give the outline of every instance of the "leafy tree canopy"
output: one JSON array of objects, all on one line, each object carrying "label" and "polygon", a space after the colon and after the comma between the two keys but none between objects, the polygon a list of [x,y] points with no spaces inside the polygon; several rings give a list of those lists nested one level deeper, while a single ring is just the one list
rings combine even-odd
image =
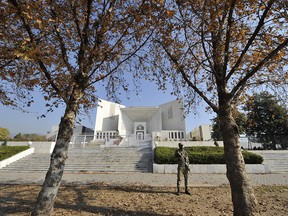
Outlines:
[{"label": "leafy tree canopy", "polygon": [[279,97],[285,98],[287,87],[288,74],[284,67],[287,63],[287,46],[288,42],[287,31],[282,29],[287,29],[287,3],[282,0],[256,1],[252,0],[242,1],[190,1],[186,0],[180,1],[162,1],[165,9],[153,41],[146,57],[150,58],[151,68],[150,79],[158,83],[160,89],[166,90],[168,81],[172,83],[174,90],[173,94],[184,99],[186,110],[190,108],[197,109],[199,99],[203,99],[214,112],[219,113],[219,97],[225,97],[220,91],[228,93],[227,97],[235,106],[244,102],[249,97],[249,90],[257,88],[264,85],[268,88],[277,89]]},{"label": "leafy tree canopy", "polygon": [[19,133],[17,134],[13,137],[13,141],[46,141],[46,137],[45,135],[31,134],[23,134]]},{"label": "leafy tree canopy", "polygon": [[[2,104],[16,106],[19,102],[18,97],[13,97],[14,93],[28,105],[34,102],[33,96],[29,93],[35,89],[40,89],[46,102],[48,113],[63,103],[65,107],[65,111],[60,121],[58,134],[54,150],[51,156],[50,166],[48,171],[32,215],[50,215],[52,211],[58,189],[62,178],[65,162],[68,157],[68,149],[77,116],[82,111],[86,111],[98,101],[98,88],[106,88],[108,99],[118,102],[118,89],[128,91],[129,85],[126,81],[129,71],[135,79],[136,73],[139,64],[138,60],[132,61],[151,37],[155,30],[152,26],[155,21],[153,11],[160,7],[159,1],[133,0],[86,0],[48,1],[44,0],[34,1],[8,0],[0,2],[0,33],[1,37],[0,46],[0,100]],[[133,84],[137,85],[136,78]]]},{"label": "leafy tree canopy", "polygon": [[288,112],[287,107],[279,102],[273,95],[267,92],[263,92],[258,94],[253,95],[249,101],[244,108],[247,112],[247,135],[254,137],[256,137],[259,142],[263,143],[264,147],[267,148],[276,149],[276,145],[278,144],[282,146],[282,148],[287,148],[288,144],[287,142],[288,138]]},{"label": "leafy tree canopy", "polygon": [[[23,101],[27,107],[35,101],[30,92],[36,89],[40,89],[46,102],[47,110],[51,111],[62,103],[67,104],[72,94],[81,95],[80,108],[87,109],[97,101],[97,94],[96,83],[105,88],[110,99],[118,101],[117,93],[120,88],[128,92],[128,86],[125,74],[130,71],[136,77],[134,67],[138,62],[123,65],[132,58],[149,38],[154,30],[148,27],[154,22],[152,18],[141,22],[151,8],[157,8],[157,3],[145,1],[83,1],[31,1],[27,2],[14,0],[0,2],[1,29],[0,58],[0,102],[5,105],[17,105]],[[78,92],[77,88],[84,90],[83,96]],[[133,84],[137,85],[136,79]],[[101,82],[106,79],[105,83]]]},{"label": "leafy tree canopy", "polygon": [[10,131],[6,128],[0,127],[0,141],[6,141],[10,139]]}]

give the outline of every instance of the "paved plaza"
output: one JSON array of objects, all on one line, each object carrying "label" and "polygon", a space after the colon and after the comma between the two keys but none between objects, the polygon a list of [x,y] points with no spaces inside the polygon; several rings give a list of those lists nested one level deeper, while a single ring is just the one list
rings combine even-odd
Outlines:
[{"label": "paved plaza", "polygon": [[[164,174],[142,173],[73,173],[64,173],[62,183],[63,184],[77,184],[104,183],[114,185],[138,185],[161,186],[176,186],[176,174]],[[13,172],[5,172],[0,170],[0,184],[42,184],[44,180],[46,173],[44,172],[33,172],[29,173]],[[193,187],[194,186],[216,186],[227,185],[228,181],[225,174],[195,174],[191,173],[189,179],[189,185]],[[249,178],[253,185],[257,186],[266,185],[283,185],[288,186],[288,173],[272,173],[270,174],[248,174]]]}]

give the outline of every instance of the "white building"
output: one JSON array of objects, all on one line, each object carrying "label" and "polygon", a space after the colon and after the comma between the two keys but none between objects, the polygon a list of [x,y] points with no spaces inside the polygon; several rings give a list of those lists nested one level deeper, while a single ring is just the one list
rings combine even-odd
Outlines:
[{"label": "white building", "polygon": [[[73,129],[73,135],[71,139],[71,143],[75,144],[89,142],[94,139],[93,138],[94,130],[81,125],[75,125]],[[46,138],[49,141],[57,142],[56,141],[59,129],[59,125],[54,125],[53,127],[52,125],[52,130],[47,133]]]},{"label": "white building", "polygon": [[183,104],[181,100],[175,100],[158,106],[148,107],[127,107],[119,104],[101,100],[98,105],[95,124],[94,137],[95,140],[104,140],[110,145],[134,146],[147,141],[151,141],[153,138],[159,140],[182,140],[186,139],[186,128],[185,124]]},{"label": "white building", "polygon": [[190,132],[187,135],[187,139],[195,141],[210,141],[212,140],[211,136],[212,130],[212,126],[210,125],[208,125],[204,124],[206,125],[201,125],[195,128]]}]

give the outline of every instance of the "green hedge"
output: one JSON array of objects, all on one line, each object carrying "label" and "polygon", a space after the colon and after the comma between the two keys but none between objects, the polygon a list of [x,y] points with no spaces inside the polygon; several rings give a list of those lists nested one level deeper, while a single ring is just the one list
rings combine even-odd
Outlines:
[{"label": "green hedge", "polygon": [[[190,164],[225,164],[224,152],[224,148],[222,147],[200,147],[196,146],[198,147],[185,147],[185,150],[188,152]],[[154,159],[155,163],[160,164],[175,164],[177,163],[174,157],[175,152],[178,148],[164,147],[156,147],[155,150]],[[246,164],[261,164],[263,161],[263,157],[259,155],[247,151],[243,151],[242,153]]]},{"label": "green hedge", "polygon": [[248,164],[262,164],[263,161],[263,157],[254,153],[246,151],[244,151],[242,152],[244,159],[245,163]]},{"label": "green hedge", "polygon": [[19,153],[25,150],[29,149],[29,146],[0,146],[0,161],[1,161]]}]

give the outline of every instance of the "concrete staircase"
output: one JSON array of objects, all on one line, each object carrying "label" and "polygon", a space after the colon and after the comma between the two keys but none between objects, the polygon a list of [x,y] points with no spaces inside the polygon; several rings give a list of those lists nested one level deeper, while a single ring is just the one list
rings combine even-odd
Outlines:
[{"label": "concrete staircase", "polygon": [[[75,173],[112,172],[152,172],[153,163],[152,156],[152,150],[149,143],[138,147],[104,147],[88,145],[83,148],[83,145],[78,145],[70,146],[68,156],[65,167],[65,172]],[[36,152],[1,169],[1,172],[11,172],[9,171],[18,172],[40,172],[47,171],[50,163],[50,153],[40,153],[36,151]],[[279,150],[275,151],[251,151],[264,157],[264,164],[268,165],[268,169],[273,173],[288,173],[288,150]]]},{"label": "concrete staircase", "polygon": [[[68,158],[66,161],[65,172],[70,172],[77,173],[81,172],[85,173],[86,172],[152,172],[152,151],[151,147],[144,146],[143,148],[137,147],[127,147],[123,148],[119,147],[111,147],[107,148],[99,147],[88,147],[82,148],[79,146],[71,146],[69,149]],[[33,171],[47,171],[50,163],[50,155],[42,153],[34,153],[26,157],[13,163],[8,166],[3,168],[2,171],[32,172]]]},{"label": "concrete staircase", "polygon": [[264,160],[263,163],[268,165],[269,169],[272,173],[288,173],[288,151],[282,150],[278,150],[274,151],[270,150],[264,150],[262,151],[250,151],[252,152],[262,156]]}]

